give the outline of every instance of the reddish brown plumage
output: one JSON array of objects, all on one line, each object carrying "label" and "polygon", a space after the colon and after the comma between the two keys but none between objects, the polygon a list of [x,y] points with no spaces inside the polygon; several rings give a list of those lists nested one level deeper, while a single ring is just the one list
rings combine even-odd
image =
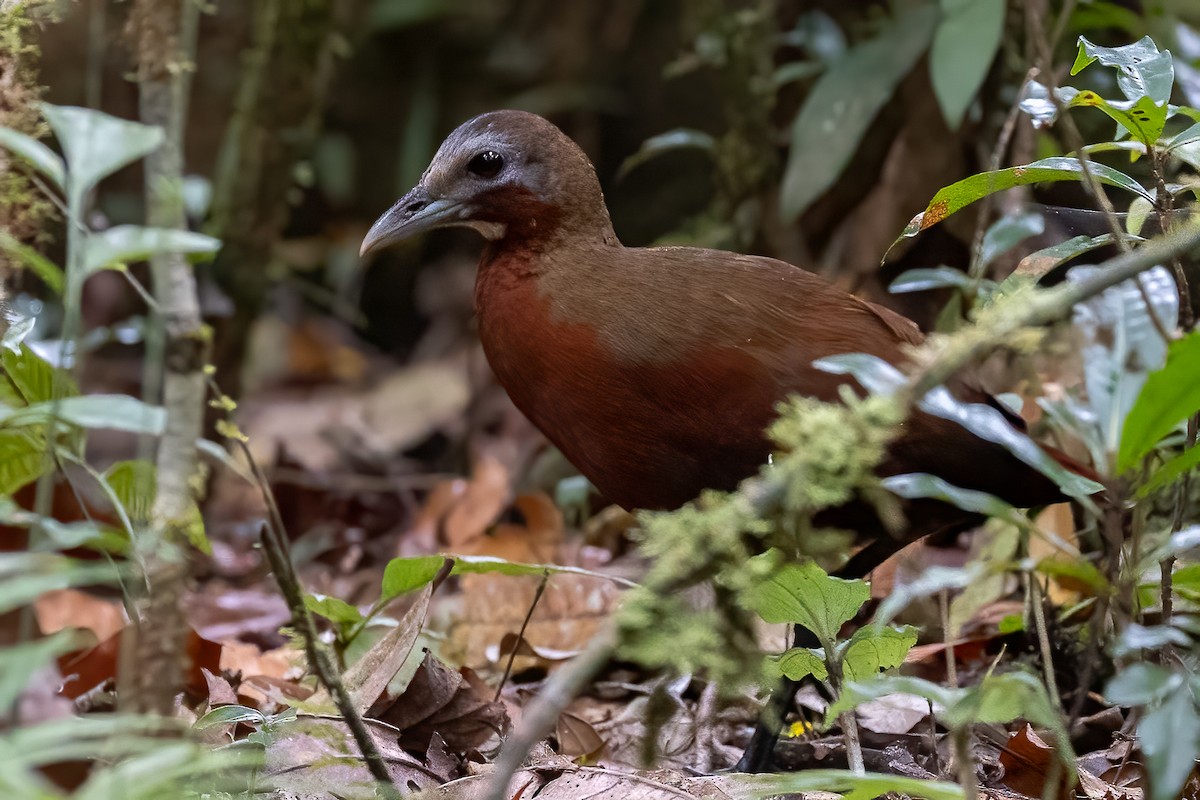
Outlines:
[{"label": "reddish brown plumage", "polygon": [[[814,359],[845,352],[865,352],[902,365],[905,347],[922,340],[916,325],[891,311],[857,299],[808,272],[776,260],[694,248],[624,248],[615,237],[593,168],[578,147],[547,121],[528,113],[505,111],[484,115],[464,124],[446,140],[420,184],[376,224],[364,245],[364,251],[427,227],[467,224],[490,239],[481,260],[475,298],[481,340],[495,373],[516,404],[608,498],[629,508],[673,508],[707,488],[731,489],[765,461],[771,449],[764,435],[780,401],[793,392],[834,402],[845,379],[813,368]],[[1061,499],[1053,484],[997,446],[976,438],[957,424],[918,413],[906,423],[880,472],[931,472],[962,486],[988,491],[1022,507]],[[502,156],[504,169],[488,178],[471,173],[471,159],[487,150]],[[945,508],[933,511],[930,525],[914,524],[914,536],[967,519]],[[964,378],[954,389],[964,400],[989,401]],[[862,521],[862,509],[846,509],[846,516]]]}]

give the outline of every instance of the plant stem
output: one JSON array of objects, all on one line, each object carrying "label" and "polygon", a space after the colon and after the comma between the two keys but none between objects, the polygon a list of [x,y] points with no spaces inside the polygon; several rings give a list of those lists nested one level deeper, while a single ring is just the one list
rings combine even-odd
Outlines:
[{"label": "plant stem", "polygon": [[[173,712],[175,694],[182,688],[185,624],[181,601],[187,577],[186,557],[182,547],[195,505],[192,488],[197,468],[196,440],[200,437],[204,410],[204,366],[207,348],[194,276],[185,258],[179,254],[157,254],[150,259],[157,313],[152,316],[161,326],[149,339],[144,393],[148,401],[156,402],[160,381],[167,422],[157,447],[154,500],[150,513],[151,531],[134,539],[134,548],[148,587],[143,625],[128,670],[128,687],[121,698],[134,709],[167,715]],[[182,198],[183,138],[199,8],[198,0],[137,0],[131,8],[126,31],[136,47],[140,113],[143,123],[164,128],[164,143],[145,160],[146,219],[150,226],[180,230],[187,228]]]}]

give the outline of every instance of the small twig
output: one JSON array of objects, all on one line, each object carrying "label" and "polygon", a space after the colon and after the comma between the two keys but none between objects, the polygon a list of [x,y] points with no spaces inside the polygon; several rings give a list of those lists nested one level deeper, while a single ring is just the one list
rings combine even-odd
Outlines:
[{"label": "small twig", "polygon": [[536,591],[520,629],[517,639],[509,656],[503,676],[496,689],[493,702],[498,702],[501,697],[502,690],[510,676],[520,644],[524,641],[525,633],[532,616],[545,590],[549,577],[549,572],[544,572],[538,585]]},{"label": "small twig", "polygon": [[555,672],[538,695],[525,710],[518,727],[506,741],[495,764],[486,798],[490,800],[507,800],[506,791],[510,780],[519,769],[532,748],[548,734],[561,713],[590,680],[602,669],[615,652],[615,633],[609,626],[594,638],[587,648],[566,665]]},{"label": "small twig", "polygon": [[934,707],[932,700],[927,699],[929,728],[930,751],[932,760],[933,772],[940,778],[942,774],[943,767],[941,763],[937,745],[937,725]]},{"label": "small twig", "polygon": [[268,510],[268,521],[263,524],[261,534],[263,549],[303,641],[309,663],[317,677],[333,699],[352,734],[368,768],[387,798],[399,800],[400,795],[393,783],[382,756],[327,654],[319,645],[316,627],[304,601],[300,585],[289,556],[282,518],[272,493],[263,473],[245,442],[237,440],[257,480]]},{"label": "small twig", "polygon": [[950,687],[955,689],[959,687],[954,642],[956,632],[951,632],[948,591],[944,589],[939,592],[939,602],[945,647],[945,656],[947,676],[947,681]]},{"label": "small twig", "polygon": [[956,765],[959,783],[963,790],[966,800],[978,800],[978,786],[974,763],[970,750],[971,731],[969,723],[953,730],[952,735],[954,746]]},{"label": "small twig", "polygon": [[1048,692],[1055,708],[1061,708],[1061,699],[1057,685],[1047,627],[1042,590],[1035,575],[1026,573],[1026,579],[1028,587],[1032,613],[1045,675],[1044,676]]}]

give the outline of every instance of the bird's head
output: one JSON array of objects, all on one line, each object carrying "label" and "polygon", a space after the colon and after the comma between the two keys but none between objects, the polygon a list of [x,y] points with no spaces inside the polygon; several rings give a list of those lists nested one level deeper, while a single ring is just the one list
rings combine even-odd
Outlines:
[{"label": "bird's head", "polygon": [[563,233],[615,242],[604,199],[592,165],[578,145],[545,118],[527,112],[504,110],[482,114],[461,125],[445,139],[418,184],[376,221],[364,239],[359,253],[363,255],[427,230],[455,226],[472,228],[494,242],[512,236],[527,240],[551,237]]}]

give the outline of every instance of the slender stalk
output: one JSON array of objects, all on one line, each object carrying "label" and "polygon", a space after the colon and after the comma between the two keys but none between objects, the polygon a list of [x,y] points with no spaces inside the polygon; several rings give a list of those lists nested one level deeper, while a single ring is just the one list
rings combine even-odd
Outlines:
[{"label": "slender stalk", "polygon": [[[145,389],[147,399],[155,401],[160,387],[168,419],[155,456],[155,493],[149,521],[150,531],[135,540],[135,553],[148,585],[142,629],[127,674],[123,701],[140,710],[169,715],[183,680],[185,622],[181,602],[187,576],[187,563],[182,547],[195,507],[193,488],[198,462],[195,444],[201,433],[203,419],[204,375],[207,347],[194,276],[185,258],[179,254],[159,254],[150,260],[157,311],[148,341]],[[162,127],[165,134],[163,145],[145,159],[146,219],[150,226],[182,230],[187,227],[182,198],[183,140],[199,10],[198,0],[137,0],[131,8],[126,31],[136,46],[141,120]]]}]

